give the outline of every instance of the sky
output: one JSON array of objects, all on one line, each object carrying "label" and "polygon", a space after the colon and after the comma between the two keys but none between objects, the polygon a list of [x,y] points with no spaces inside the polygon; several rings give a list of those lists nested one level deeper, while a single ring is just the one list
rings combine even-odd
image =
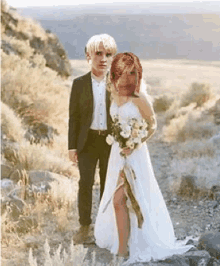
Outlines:
[{"label": "sky", "polygon": [[[125,3],[132,2],[145,2],[143,3],[150,2],[165,2],[163,3],[170,2],[192,2],[194,1],[192,0],[135,0],[137,1],[133,0],[105,0],[107,1],[101,0],[92,0],[94,1],[88,0],[31,0],[33,1],[27,0],[6,0],[9,5],[16,8],[21,7],[40,6],[55,6],[74,5],[90,4],[99,3],[108,3],[121,2]],[[193,2],[209,2],[207,0],[201,1],[202,0],[198,1],[199,0]],[[219,2],[219,0],[214,0],[215,2]]]}]

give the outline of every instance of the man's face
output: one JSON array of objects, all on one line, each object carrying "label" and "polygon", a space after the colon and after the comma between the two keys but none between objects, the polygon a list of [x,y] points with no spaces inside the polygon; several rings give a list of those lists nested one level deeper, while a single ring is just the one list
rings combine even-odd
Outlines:
[{"label": "man's face", "polygon": [[91,61],[91,69],[92,73],[98,77],[105,75],[110,67],[111,64],[113,59],[113,54],[105,49],[102,43],[101,43],[98,50],[96,51],[92,51],[90,56],[89,57]]}]

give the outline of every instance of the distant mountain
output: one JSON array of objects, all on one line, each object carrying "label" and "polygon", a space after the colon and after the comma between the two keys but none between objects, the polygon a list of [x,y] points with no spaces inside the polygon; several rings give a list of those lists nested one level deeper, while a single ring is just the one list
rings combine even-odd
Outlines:
[{"label": "distant mountain", "polygon": [[195,1],[191,2],[187,2],[157,3],[151,2],[153,3],[116,3],[100,4],[80,5],[64,6],[42,7],[37,7],[19,8],[18,12],[25,16],[29,16],[36,19],[49,20],[63,20],[72,19],[78,16],[89,14],[98,14],[119,15],[142,14],[195,14],[220,13],[220,1],[209,1],[205,2],[199,1]]},{"label": "distant mountain", "polygon": [[120,3],[108,4],[99,4],[62,7],[34,8],[26,8],[19,11],[24,15],[32,17],[38,20],[45,29],[57,34],[71,59],[84,59],[84,48],[87,41],[92,35],[102,33],[107,33],[113,36],[117,43],[119,52],[126,51],[130,51],[136,54],[143,59],[183,59],[206,60],[220,60],[220,2],[192,2],[190,3],[142,3],[136,4],[130,3],[124,4]]}]

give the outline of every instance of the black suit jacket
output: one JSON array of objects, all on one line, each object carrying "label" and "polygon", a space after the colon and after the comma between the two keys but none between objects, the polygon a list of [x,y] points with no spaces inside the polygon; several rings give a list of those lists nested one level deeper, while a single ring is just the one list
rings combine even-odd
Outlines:
[{"label": "black suit jacket", "polygon": [[[84,146],[88,136],[88,132],[90,128],[92,122],[93,114],[93,107],[94,103],[92,86],[91,75],[91,71],[85,75],[80,77],[79,77],[73,81],[72,89],[70,98],[69,111],[69,121],[68,144],[68,149],[77,149],[77,152],[80,153]],[[106,91],[106,100],[107,122],[107,126],[110,133],[111,118],[109,112],[110,108],[110,95],[109,91]]]}]

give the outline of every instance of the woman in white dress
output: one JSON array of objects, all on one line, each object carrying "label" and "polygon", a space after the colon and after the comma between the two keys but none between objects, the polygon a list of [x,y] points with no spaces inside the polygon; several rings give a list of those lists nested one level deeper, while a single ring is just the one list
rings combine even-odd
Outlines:
[{"label": "woman in white dress", "polygon": [[96,243],[99,247],[108,249],[112,253],[121,256],[129,258],[127,263],[142,262],[146,262],[152,260],[164,259],[175,254],[182,254],[194,246],[186,245],[180,245],[176,243],[173,226],[164,200],[154,174],[146,142],[156,130],[156,123],[155,114],[147,95],[140,91],[142,76],[142,67],[137,56],[131,53],[119,53],[113,60],[110,73],[112,100],[110,111],[112,117],[118,116],[123,123],[132,118],[140,119],[144,118],[148,124],[148,136],[143,141],[138,149],[124,148],[122,151],[117,140],[113,142],[109,161],[105,188],[96,219],[94,232]]}]

